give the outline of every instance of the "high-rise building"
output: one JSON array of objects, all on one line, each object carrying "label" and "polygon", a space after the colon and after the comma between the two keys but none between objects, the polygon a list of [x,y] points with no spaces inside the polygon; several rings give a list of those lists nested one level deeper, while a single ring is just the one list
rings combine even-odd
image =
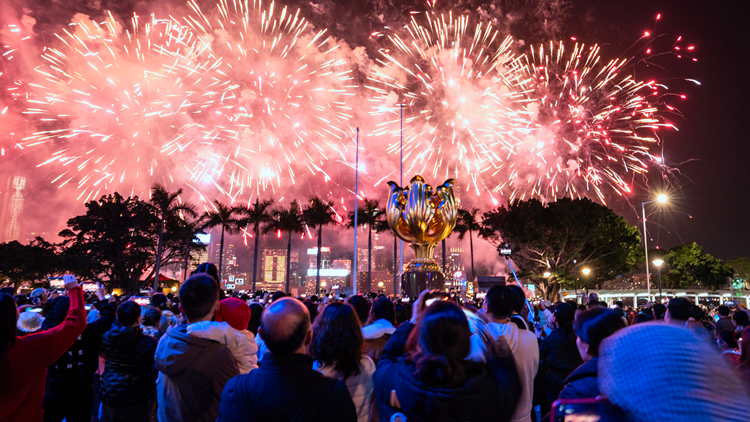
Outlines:
[{"label": "high-rise building", "polygon": [[366,272],[368,269],[368,247],[360,248],[359,246],[357,256],[357,268],[358,272]]},{"label": "high-rise building", "polygon": [[23,209],[24,196],[23,193],[26,183],[26,178],[22,176],[12,176],[7,179],[6,187],[3,198],[2,207],[0,211],[0,241],[4,242],[8,242],[19,239],[20,233],[20,227],[19,218]]},{"label": "high-rise building", "polygon": [[[331,258],[331,254],[330,247],[325,247],[325,246],[321,248],[321,268],[324,269],[330,268]],[[316,269],[317,261],[317,247],[307,249],[307,254],[309,261],[308,269]]]},{"label": "high-rise building", "polygon": [[286,249],[264,249],[262,253],[262,268],[263,274],[261,286],[260,286],[263,290],[274,291],[278,290],[285,291],[286,273]]},{"label": "high-rise building", "polygon": [[384,246],[373,246],[372,254],[373,262],[373,271],[387,271],[391,269],[389,263],[389,253]]}]

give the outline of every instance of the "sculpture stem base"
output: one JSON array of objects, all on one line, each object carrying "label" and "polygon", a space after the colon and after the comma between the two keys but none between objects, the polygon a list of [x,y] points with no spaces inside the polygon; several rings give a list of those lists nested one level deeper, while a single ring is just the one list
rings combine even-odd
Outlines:
[{"label": "sculpture stem base", "polygon": [[407,271],[402,274],[401,282],[402,290],[402,294],[415,299],[418,297],[421,292],[427,289],[434,289],[445,290],[445,277],[441,272],[437,271],[432,272],[416,271]]}]

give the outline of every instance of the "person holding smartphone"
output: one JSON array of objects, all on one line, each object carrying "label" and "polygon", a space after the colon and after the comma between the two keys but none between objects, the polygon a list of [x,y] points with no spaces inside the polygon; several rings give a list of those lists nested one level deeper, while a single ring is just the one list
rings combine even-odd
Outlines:
[{"label": "person holding smartphone", "polygon": [[84,307],[83,292],[73,275],[66,275],[64,280],[70,303],[63,321],[54,328],[21,337],[16,337],[16,322],[18,315],[15,303],[12,296],[0,293],[0,381],[0,421],[43,422],[42,406],[45,389],[45,377],[48,367],[61,357],[83,332],[86,325],[86,315]]}]

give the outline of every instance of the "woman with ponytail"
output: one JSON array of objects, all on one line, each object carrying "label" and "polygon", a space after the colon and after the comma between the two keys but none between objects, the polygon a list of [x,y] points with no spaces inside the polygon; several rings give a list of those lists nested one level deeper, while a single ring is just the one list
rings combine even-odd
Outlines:
[{"label": "woman with ponytail", "polygon": [[546,367],[547,402],[542,409],[543,414],[549,412],[551,405],[559,396],[564,384],[565,379],[579,366],[583,363],[576,341],[577,337],[573,327],[573,323],[575,316],[575,309],[567,303],[562,303],[557,305],[553,313],[555,328],[542,342],[540,353],[540,367]]},{"label": "woman with ponytail", "polygon": [[485,364],[466,360],[471,348],[469,323],[463,310],[453,302],[439,300],[422,309],[415,323],[404,322],[391,337],[384,350],[375,373],[375,397],[381,421],[389,421],[394,414],[402,413],[409,422],[430,421],[509,421],[520,396],[520,384],[512,355],[507,344],[489,345]]}]

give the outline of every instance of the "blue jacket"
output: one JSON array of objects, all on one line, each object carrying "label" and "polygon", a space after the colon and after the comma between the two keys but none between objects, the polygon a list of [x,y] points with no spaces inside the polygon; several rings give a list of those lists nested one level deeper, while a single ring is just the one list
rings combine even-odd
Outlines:
[{"label": "blue jacket", "polygon": [[597,370],[598,358],[595,357],[580,366],[569,375],[564,382],[564,385],[559,397],[561,399],[586,398],[596,398],[599,394],[599,390],[597,380]]},{"label": "blue jacket", "polygon": [[[521,393],[520,383],[512,355],[488,360],[486,364],[468,361],[464,361],[463,365],[467,380],[464,384],[458,387],[443,387],[430,385],[416,375],[415,365],[407,360],[404,355],[405,343],[414,325],[408,322],[401,325],[391,337],[378,364],[374,376],[376,402],[381,421],[390,421],[392,414],[400,412],[404,414],[409,422],[461,422],[469,420],[473,422],[492,421],[509,421],[514,411]],[[401,408],[397,409],[390,406],[391,391],[395,391]]]},{"label": "blue jacket", "polygon": [[250,422],[254,421],[271,422],[307,421],[345,422],[357,422],[357,415],[352,399],[344,381],[339,381],[327,378],[313,369],[313,360],[309,355],[293,354],[279,357],[270,352],[264,356],[261,366],[247,374],[235,377],[227,383],[222,394],[217,422]]}]

